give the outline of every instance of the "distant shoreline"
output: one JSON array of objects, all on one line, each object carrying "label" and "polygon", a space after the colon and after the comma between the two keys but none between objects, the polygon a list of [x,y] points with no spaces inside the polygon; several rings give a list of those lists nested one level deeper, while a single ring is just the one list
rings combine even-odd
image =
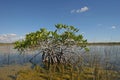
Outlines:
[{"label": "distant shoreline", "polygon": [[0,43],[0,45],[13,45],[15,43]]},{"label": "distant shoreline", "polygon": [[88,42],[88,45],[120,45],[120,42]]},{"label": "distant shoreline", "polygon": [[[120,45],[120,42],[88,42],[87,46],[88,45]],[[0,43],[0,45],[13,45],[15,43]]]}]

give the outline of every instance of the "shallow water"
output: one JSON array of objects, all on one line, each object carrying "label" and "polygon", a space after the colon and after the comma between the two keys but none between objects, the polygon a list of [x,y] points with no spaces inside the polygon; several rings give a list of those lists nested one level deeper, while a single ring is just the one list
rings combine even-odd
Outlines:
[{"label": "shallow water", "polygon": [[[38,52],[27,52],[26,54],[22,54],[20,55],[18,51],[14,49],[14,46],[12,45],[0,45],[0,65],[4,65],[5,63],[5,65],[10,64],[21,64],[28,63],[30,59],[33,55],[37,53]],[[106,57],[108,58],[110,63],[114,63],[116,65],[120,65],[119,63],[120,61],[120,45],[90,45],[92,46],[88,46],[90,50],[88,53],[90,56],[90,58],[92,58],[96,55],[99,56],[100,60],[103,61],[104,61]],[[41,58],[40,55],[39,56],[38,55],[34,61],[36,61],[36,62],[42,59],[39,58]]]},{"label": "shallow water", "polygon": [[[22,54],[20,55],[18,51],[12,48],[15,46],[11,45],[0,45],[0,80],[13,80],[13,77],[14,79],[16,73],[20,70],[26,69],[24,70],[26,70],[31,68],[32,66],[30,62],[29,64],[29,61],[33,55],[34,56],[37,52],[38,51],[34,52],[27,52],[26,54]],[[112,69],[113,70],[119,71],[120,69],[120,45],[90,45],[92,46],[88,46],[90,50],[90,51],[85,54],[88,54],[84,56],[86,56],[86,61],[87,59],[89,63],[94,62],[94,60],[95,58],[99,60],[100,62],[100,64],[106,65],[104,64],[106,61],[109,62],[110,66],[112,65],[113,66]],[[41,58],[41,55],[40,55],[36,57],[33,61],[37,63],[40,62]],[[118,80],[120,79],[115,79]],[[89,54],[89,58],[88,56]]]}]

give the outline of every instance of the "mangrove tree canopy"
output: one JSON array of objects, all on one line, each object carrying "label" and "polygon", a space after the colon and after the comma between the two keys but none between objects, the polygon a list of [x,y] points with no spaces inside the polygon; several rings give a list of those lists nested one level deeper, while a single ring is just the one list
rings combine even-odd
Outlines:
[{"label": "mangrove tree canopy", "polygon": [[84,50],[88,50],[88,48],[86,48],[87,40],[83,38],[83,35],[79,34],[79,29],[75,28],[74,26],[70,26],[62,24],[58,24],[56,25],[55,26],[55,30],[53,31],[48,30],[44,28],[42,28],[39,30],[35,32],[32,32],[28,34],[26,34],[25,38],[22,40],[16,41],[15,44],[15,49],[16,49],[21,52],[29,51],[30,50],[34,51],[35,50],[39,50],[42,55],[42,61],[44,62],[48,62],[49,64],[60,63],[67,63],[71,58],[71,54],[73,54],[77,52],[77,53],[81,53],[78,51],[84,49]]}]

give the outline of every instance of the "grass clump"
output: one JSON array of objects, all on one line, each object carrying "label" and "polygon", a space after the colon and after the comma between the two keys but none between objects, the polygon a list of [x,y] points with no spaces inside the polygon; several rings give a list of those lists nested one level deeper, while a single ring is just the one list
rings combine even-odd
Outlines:
[{"label": "grass clump", "polygon": [[[120,77],[118,73],[114,71],[110,70],[108,70],[109,73],[110,74],[106,75],[106,70],[105,70],[102,68],[99,69],[97,74],[96,72],[95,74],[94,68],[86,67],[84,67],[82,71],[77,70],[71,67],[70,68],[72,69],[66,69],[65,67],[63,68],[64,67],[60,67],[64,65],[58,65],[56,68],[59,66],[59,67],[58,71],[57,68],[54,72],[54,68],[55,68],[52,64],[51,69],[46,69],[39,66],[37,66],[33,69],[29,70],[20,71],[17,73],[16,80],[94,80],[92,79],[99,80],[107,80],[106,77],[107,76],[109,76],[110,77],[109,80],[112,80],[116,78],[117,79],[119,79]],[[59,70],[60,69],[62,70]],[[110,75],[111,74],[113,75]]]}]

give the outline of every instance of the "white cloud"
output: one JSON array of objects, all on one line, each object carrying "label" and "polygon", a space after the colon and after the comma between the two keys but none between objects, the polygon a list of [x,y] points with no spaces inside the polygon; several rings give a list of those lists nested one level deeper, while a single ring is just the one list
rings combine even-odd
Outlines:
[{"label": "white cloud", "polygon": [[86,6],[82,8],[78,11],[81,12],[85,12],[89,10],[90,9]]},{"label": "white cloud", "polygon": [[111,29],[116,29],[116,26],[112,26]]},{"label": "white cloud", "polygon": [[10,43],[23,38],[25,37],[22,37],[12,33],[13,34],[0,34],[0,43]]},{"label": "white cloud", "polygon": [[88,11],[90,9],[86,6],[83,7],[79,9],[75,9],[71,10],[71,13],[80,13]]},{"label": "white cloud", "polygon": [[7,34],[10,36],[18,36],[15,34]]}]

